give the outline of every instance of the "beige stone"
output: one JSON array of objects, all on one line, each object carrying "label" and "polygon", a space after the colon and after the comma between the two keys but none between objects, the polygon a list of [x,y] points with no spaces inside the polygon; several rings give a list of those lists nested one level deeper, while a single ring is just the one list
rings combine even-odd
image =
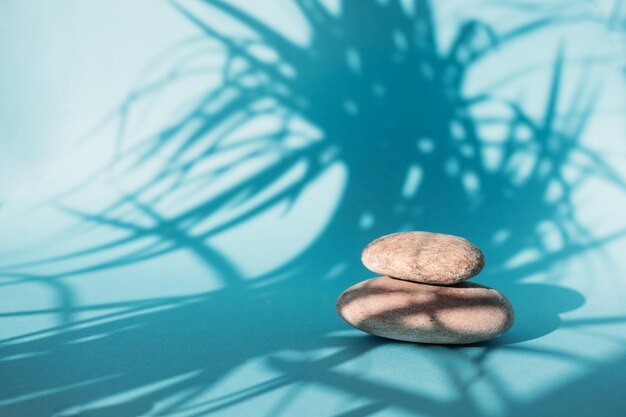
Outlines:
[{"label": "beige stone", "polygon": [[346,322],[358,329],[371,334],[397,340],[423,343],[446,344],[465,344],[483,341],[499,336],[508,330],[513,323],[514,315],[512,307],[504,295],[493,289],[479,284],[466,282],[450,286],[439,286],[422,284],[385,277],[377,277],[358,283],[345,291],[338,297],[336,306],[338,313]]},{"label": "beige stone", "polygon": [[397,278],[423,283],[441,285],[449,285],[464,281],[478,274],[484,266],[485,260],[480,249],[467,240],[456,236],[424,232],[402,232],[384,236],[375,240],[366,246],[362,253],[362,261],[367,268],[376,273]]}]

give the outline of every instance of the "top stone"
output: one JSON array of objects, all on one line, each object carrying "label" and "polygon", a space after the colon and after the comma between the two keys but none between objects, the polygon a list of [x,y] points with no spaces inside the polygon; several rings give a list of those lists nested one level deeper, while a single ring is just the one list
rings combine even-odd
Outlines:
[{"label": "top stone", "polygon": [[481,271],[485,263],[484,257],[480,249],[467,240],[456,236],[425,232],[402,232],[388,235],[378,238],[366,246],[362,253],[361,258],[364,265],[372,271],[379,274],[410,281],[428,284],[443,285],[452,285],[470,279]]}]

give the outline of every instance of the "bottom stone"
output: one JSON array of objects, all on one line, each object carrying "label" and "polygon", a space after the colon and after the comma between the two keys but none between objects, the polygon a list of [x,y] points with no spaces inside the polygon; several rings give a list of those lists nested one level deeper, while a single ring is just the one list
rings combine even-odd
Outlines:
[{"label": "bottom stone", "polygon": [[498,336],[504,333],[512,326],[514,318],[513,309],[506,297],[494,289],[478,284],[465,282],[451,286],[440,286],[421,284],[383,276],[363,281],[349,288],[340,295],[336,305],[338,313],[346,322],[358,329],[371,334],[392,339],[421,343],[442,344],[466,344],[484,341]]}]

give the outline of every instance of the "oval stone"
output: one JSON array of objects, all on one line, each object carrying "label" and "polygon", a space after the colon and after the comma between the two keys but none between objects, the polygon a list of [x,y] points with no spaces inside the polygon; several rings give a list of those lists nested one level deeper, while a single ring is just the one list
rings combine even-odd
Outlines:
[{"label": "oval stone", "polygon": [[513,325],[514,315],[511,305],[504,295],[493,289],[479,284],[466,282],[450,286],[437,286],[422,284],[385,277],[377,277],[358,283],[342,293],[337,300],[337,312],[347,323],[360,330],[377,336],[404,341],[437,344],[466,344],[479,342],[494,338],[506,332]]},{"label": "oval stone", "polygon": [[361,255],[363,264],[370,270],[379,274],[416,282],[439,285],[449,285],[464,281],[478,274],[484,266],[485,260],[480,249],[467,240],[457,236],[425,232],[402,232],[384,236],[375,240],[366,246]]}]

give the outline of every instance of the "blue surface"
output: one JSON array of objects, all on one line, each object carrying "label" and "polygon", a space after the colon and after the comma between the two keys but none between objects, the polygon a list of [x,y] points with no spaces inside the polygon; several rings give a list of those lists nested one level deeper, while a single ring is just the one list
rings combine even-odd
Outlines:
[{"label": "blue surface", "polygon": [[[0,4],[0,250],[0,417],[268,416],[626,416],[624,377],[626,370],[626,258],[626,163],[624,4],[620,1],[575,2],[403,1],[124,2],[6,0]],[[488,266],[475,280],[499,289],[513,302],[517,322],[507,335],[472,346],[428,346],[390,341],[354,331],[335,314],[334,299],[346,288],[373,275],[359,263],[360,249],[373,238],[401,230],[425,230],[463,235],[483,248]]]}]

